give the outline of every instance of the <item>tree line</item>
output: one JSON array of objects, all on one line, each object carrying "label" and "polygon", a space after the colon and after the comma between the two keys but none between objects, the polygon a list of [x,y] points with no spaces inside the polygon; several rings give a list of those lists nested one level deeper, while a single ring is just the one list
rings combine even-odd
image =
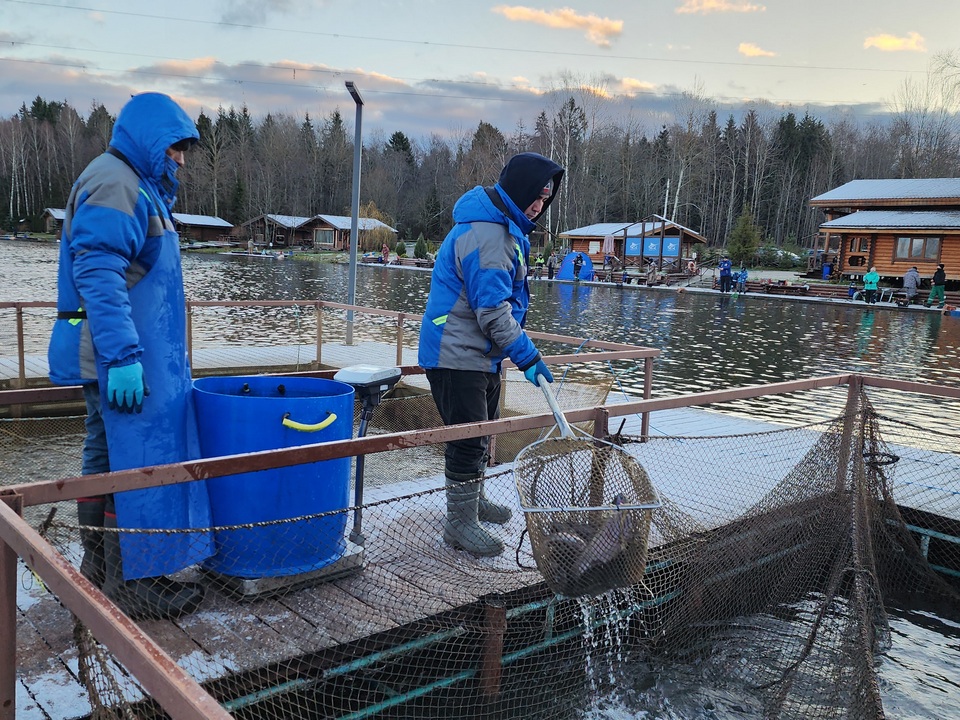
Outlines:
[{"label": "tree line", "polygon": [[[519,124],[508,132],[481,120],[473,132],[450,137],[411,138],[402,131],[368,133],[363,143],[361,201],[366,215],[373,215],[399,230],[399,240],[439,242],[450,228],[453,203],[469,187],[493,184],[507,158],[519,151],[534,151],[550,157],[566,168],[561,192],[543,223],[552,234],[598,222],[633,222],[656,212],[703,234],[713,247],[725,246],[739,216],[749,211],[767,245],[809,247],[823,216],[807,206],[810,198],[855,178],[954,177],[960,170],[960,137],[949,75],[940,75],[922,88],[906,83],[886,117],[863,123],[843,114],[824,119],[762,104],[723,118],[708,98],[687,94],[678,100],[672,121],[652,131],[636,121],[614,117],[605,98],[585,90],[559,91],[549,95],[532,128]],[[235,225],[264,213],[304,216],[319,214],[350,215],[354,140],[338,110],[321,119],[272,112],[257,120],[245,108],[228,108],[196,118],[201,140],[182,169],[178,212],[218,216]],[[36,98],[13,116],[0,120],[0,229],[13,229],[23,219],[36,231],[44,208],[64,206],[72,183],[87,162],[106,149],[115,119],[101,104],[93,104],[85,117],[67,103]]]}]

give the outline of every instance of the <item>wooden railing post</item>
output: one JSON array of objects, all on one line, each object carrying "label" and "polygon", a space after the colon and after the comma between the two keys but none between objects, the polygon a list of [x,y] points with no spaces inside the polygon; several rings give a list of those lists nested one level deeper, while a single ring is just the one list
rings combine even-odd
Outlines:
[{"label": "wooden railing post", "polygon": [[191,374],[195,375],[193,363],[192,350],[192,322],[193,306],[191,302],[186,302],[186,331],[187,353],[188,362],[191,369]]},{"label": "wooden railing post", "polygon": [[397,366],[401,366],[403,363],[402,350],[403,352],[404,324],[405,314],[401,313],[397,318],[396,345],[396,362]]},{"label": "wooden railing post", "polygon": [[[653,358],[648,357],[644,359],[644,374],[643,397],[646,400],[651,398],[652,394],[653,370]],[[649,433],[650,417],[650,412],[643,412],[641,415],[641,442],[646,442]]]}]

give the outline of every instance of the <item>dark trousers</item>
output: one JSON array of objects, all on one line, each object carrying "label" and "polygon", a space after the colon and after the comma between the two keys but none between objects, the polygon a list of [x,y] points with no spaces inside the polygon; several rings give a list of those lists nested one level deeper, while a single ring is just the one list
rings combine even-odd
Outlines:
[{"label": "dark trousers", "polygon": [[[445,425],[480,422],[499,418],[499,403],[501,383],[499,374],[475,371],[440,369],[426,369],[426,374],[436,406]],[[447,442],[445,450],[445,468],[448,473],[478,477],[487,459],[488,437],[479,437]]]},{"label": "dark trousers", "polygon": [[719,279],[720,291],[724,293],[730,291],[732,288],[732,275],[720,275]]}]

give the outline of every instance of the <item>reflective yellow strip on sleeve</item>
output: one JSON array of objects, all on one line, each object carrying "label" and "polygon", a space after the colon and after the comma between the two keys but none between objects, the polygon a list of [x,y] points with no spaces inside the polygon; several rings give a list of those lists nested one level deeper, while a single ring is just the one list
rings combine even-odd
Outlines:
[{"label": "reflective yellow strip on sleeve", "polygon": [[[78,325],[82,322],[82,318],[74,318],[69,320],[68,319],[68,323],[74,326]],[[83,312],[83,308],[79,307],[77,313]]]},{"label": "reflective yellow strip on sleeve", "polygon": [[448,315],[444,315],[436,318],[432,321],[433,324],[438,326],[446,323]]}]

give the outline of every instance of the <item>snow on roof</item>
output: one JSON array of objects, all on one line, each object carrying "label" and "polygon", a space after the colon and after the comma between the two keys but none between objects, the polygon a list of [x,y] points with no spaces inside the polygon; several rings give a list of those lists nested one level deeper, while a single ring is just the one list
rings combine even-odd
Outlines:
[{"label": "snow on roof", "polygon": [[928,179],[864,179],[851,181],[839,187],[812,198],[810,202],[818,204],[866,201],[909,199],[943,199],[960,198],[960,178],[932,178]]},{"label": "snow on roof", "polygon": [[178,222],[184,225],[195,226],[233,228],[233,225],[219,217],[213,216],[200,215],[180,213],[172,213],[173,218]]},{"label": "snow on roof", "polygon": [[[337,229],[342,230],[349,230],[351,227],[351,217],[334,215],[318,214],[316,217],[322,220]],[[396,233],[395,229],[376,219],[359,217],[358,220],[358,229],[364,231],[371,230],[382,227]]]},{"label": "snow on roof", "polygon": [[267,214],[262,216],[277,224],[289,228],[296,228],[308,222],[313,218],[309,217],[305,217],[273,214]]},{"label": "snow on roof", "polygon": [[53,219],[59,221],[63,221],[65,218],[65,209],[61,208],[46,208],[45,212],[50,214]]},{"label": "snow on roof", "polygon": [[822,228],[829,230],[858,229],[870,230],[885,229],[960,229],[960,211],[954,211],[862,210],[822,224]]},{"label": "snow on roof", "polygon": [[622,237],[626,231],[626,237],[640,237],[650,233],[659,232],[664,221],[668,227],[674,227],[685,231],[690,234],[699,236],[698,232],[673,221],[664,219],[660,216],[653,216],[659,219],[655,221],[626,223],[622,222],[608,223],[598,223],[562,232],[560,237],[603,237],[610,235]]}]

